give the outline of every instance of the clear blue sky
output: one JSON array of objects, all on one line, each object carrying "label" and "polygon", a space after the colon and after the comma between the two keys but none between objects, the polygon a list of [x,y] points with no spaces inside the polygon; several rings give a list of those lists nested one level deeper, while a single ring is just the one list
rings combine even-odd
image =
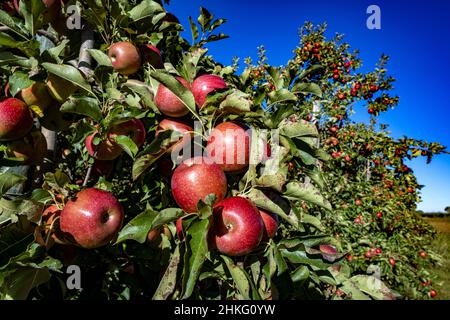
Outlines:
[{"label": "clear blue sky", "polygon": [[[405,135],[429,141],[438,141],[450,148],[450,25],[450,1],[445,0],[411,1],[402,0],[390,1],[359,1],[353,0],[291,1],[269,0],[259,1],[229,0],[225,1],[209,0],[172,0],[168,10],[177,15],[187,31],[185,37],[190,40],[188,15],[197,18],[200,6],[205,7],[217,17],[225,18],[229,21],[219,29],[231,38],[209,45],[210,52],[216,60],[229,65],[234,55],[242,59],[249,56],[256,60],[257,46],[265,45],[270,64],[277,65],[284,64],[292,55],[292,51],[298,43],[298,29],[306,19],[316,24],[328,22],[328,35],[332,36],[336,32],[346,34],[345,40],[354,48],[359,48],[366,70],[372,69],[382,52],[392,57],[387,68],[397,80],[394,93],[400,96],[400,103],[397,108],[380,117],[381,121],[389,125],[394,137]],[[420,183],[427,186],[422,190],[423,201],[418,208],[427,211],[441,211],[450,204],[450,155],[444,155],[434,159],[430,165],[426,165],[424,160],[414,160],[410,165],[418,177]],[[381,30],[370,30],[366,28],[366,8],[373,3],[381,8]],[[365,110],[360,110],[353,119],[360,121],[367,121],[368,117]]]}]

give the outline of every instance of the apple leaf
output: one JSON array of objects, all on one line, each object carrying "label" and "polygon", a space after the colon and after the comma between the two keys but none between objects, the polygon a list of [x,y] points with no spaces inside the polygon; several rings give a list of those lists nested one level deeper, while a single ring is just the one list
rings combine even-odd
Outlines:
[{"label": "apple leaf", "polygon": [[192,113],[198,118],[196,111],[196,105],[194,97],[191,91],[187,88],[172,75],[166,72],[157,70],[151,72],[151,77],[155,79],[161,83],[165,86],[177,96],[189,110]]},{"label": "apple leaf", "polygon": [[[28,232],[21,227],[19,222],[18,223],[10,224],[5,227],[1,229],[0,236],[0,267],[8,263],[11,258],[16,256],[22,252],[26,250],[27,246],[33,242],[34,238],[33,233]],[[1,222],[1,214],[0,216],[0,224]]]},{"label": "apple leaf", "polygon": [[167,130],[160,133],[152,142],[147,148],[137,155],[137,158],[133,164],[132,173],[133,180],[137,180],[148,168],[164,154],[162,146],[167,139],[171,137],[173,131]]},{"label": "apple leaf", "polygon": [[21,44],[18,42],[12,37],[5,33],[0,33],[0,46],[2,46],[12,48],[16,48]]},{"label": "apple leaf", "polygon": [[14,32],[22,37],[22,38],[27,39],[27,34],[26,30],[23,30],[18,23],[16,23],[15,19],[9,15],[9,14],[2,10],[0,10],[0,24],[6,26],[12,30]]},{"label": "apple leaf", "polygon": [[321,65],[312,65],[309,69],[303,70],[301,72],[299,76],[298,77],[299,80],[303,79],[310,74],[312,74],[310,75],[318,73],[323,70],[324,70],[324,67]]},{"label": "apple leaf", "polygon": [[129,89],[140,97],[142,102],[143,102],[144,106],[149,107],[155,112],[155,113],[160,114],[160,112],[153,100],[153,94],[150,87],[145,83],[140,81],[134,80],[129,80],[121,86]]},{"label": "apple leaf", "polygon": [[178,208],[166,208],[157,214],[152,223],[151,229],[155,229],[159,227],[174,221],[183,216],[184,214],[182,210]]},{"label": "apple leaf", "polygon": [[172,293],[175,289],[178,269],[181,259],[180,258],[180,247],[178,244],[171,256],[171,259],[167,268],[165,271],[161,281],[160,282],[157,289],[152,298],[152,300],[167,300]]},{"label": "apple leaf", "polygon": [[51,275],[48,269],[24,268],[23,269],[19,269],[9,274],[3,278],[0,284],[1,291],[2,293],[0,297],[6,300],[25,300],[28,296],[31,290],[36,287],[49,281],[51,277]]},{"label": "apple leaf", "polygon": [[35,82],[30,79],[30,76],[26,73],[18,71],[15,71],[9,78],[9,84],[10,88],[9,90],[10,92],[13,97],[17,95],[21,90],[29,87]]},{"label": "apple leaf", "polygon": [[93,59],[97,62],[97,64],[101,66],[112,67],[111,61],[108,56],[103,52],[97,49],[88,49],[89,54],[91,55]]},{"label": "apple leaf", "polygon": [[2,52],[0,52],[0,66],[5,64],[12,65],[16,65],[21,66],[28,69],[33,69],[37,67],[38,63],[38,61],[34,58],[33,57],[27,58],[21,56],[15,55],[10,52],[6,51]]},{"label": "apple leaf", "polygon": [[78,69],[70,65],[64,65],[49,63],[43,63],[42,65],[47,71],[60,77],[72,83],[78,87],[86,91],[92,95],[95,96],[90,86],[86,81]]},{"label": "apple leaf", "polygon": [[72,96],[61,106],[60,111],[62,112],[78,114],[86,116],[96,121],[100,121],[103,117],[102,112],[98,104],[97,100],[91,97],[79,96]]},{"label": "apple leaf", "polygon": [[298,228],[298,222],[295,216],[290,214],[291,210],[288,204],[283,201],[285,199],[277,199],[269,196],[262,191],[253,187],[246,195],[256,206],[260,208],[276,214],[278,215],[289,223],[296,228]]},{"label": "apple leaf", "polygon": [[322,98],[323,94],[322,91],[319,86],[315,83],[306,83],[302,82],[294,85],[292,89],[292,92],[297,93],[302,93],[306,95],[309,94],[313,94],[321,98]]},{"label": "apple leaf", "polygon": [[35,216],[40,214],[43,209],[43,204],[32,200],[18,198],[13,200],[7,200],[1,197],[0,202],[0,221],[4,221],[4,220],[9,218],[13,223],[18,221],[18,216],[21,215],[26,216],[30,220]]},{"label": "apple leaf", "polygon": [[290,119],[286,119],[279,124],[280,129],[280,134],[281,134],[290,138],[308,137],[317,138],[319,137],[319,133],[317,128],[315,125],[304,120],[298,120],[293,123]]},{"label": "apple leaf", "polygon": [[310,275],[310,274],[309,270],[307,266],[302,265],[298,267],[293,271],[291,273],[291,278],[293,282],[302,282],[308,279]]},{"label": "apple leaf", "polygon": [[0,174],[0,197],[2,197],[13,187],[18,184],[25,182],[27,179],[26,177],[19,175],[7,172]]},{"label": "apple leaf", "polygon": [[201,271],[203,264],[207,257],[209,251],[208,248],[207,236],[210,224],[210,219],[198,219],[192,223],[186,232],[186,237],[185,241],[186,245],[186,251],[184,257],[183,287],[182,299],[188,299],[192,294]]},{"label": "apple leaf", "polygon": [[115,137],[115,140],[120,146],[130,157],[134,159],[139,150],[137,146],[133,140],[130,137],[122,135],[118,135],[120,136]]},{"label": "apple leaf", "polygon": [[119,234],[115,244],[121,243],[126,240],[134,240],[140,243],[145,243],[148,234],[152,227],[153,222],[156,217],[158,213],[152,210],[146,210],[135,217],[123,227]]},{"label": "apple leaf", "polygon": [[164,12],[164,10],[161,5],[154,1],[150,0],[144,0],[128,12],[128,16],[135,22],[136,22],[140,20],[151,18],[158,13]]},{"label": "apple leaf", "polygon": [[240,294],[242,299],[247,300],[251,300],[250,293],[251,287],[249,282],[249,278],[245,270],[241,267],[233,263],[232,259],[226,256],[222,255],[220,256],[224,261],[227,267]]},{"label": "apple leaf", "polygon": [[366,294],[370,295],[373,299],[380,300],[395,300],[396,298],[393,292],[380,280],[373,276],[363,275],[356,275],[349,279],[357,288]]},{"label": "apple leaf", "polygon": [[326,270],[329,266],[330,265],[322,261],[322,259],[313,259],[308,257],[306,252],[301,250],[296,249],[295,251],[290,251],[286,249],[282,248],[280,251],[283,257],[290,261],[291,263],[298,264],[303,264],[308,266],[312,266],[319,269],[324,270]]},{"label": "apple leaf", "polygon": [[332,210],[330,203],[328,202],[314,186],[310,184],[306,186],[298,182],[291,182],[286,185],[286,190],[283,195],[287,199],[294,201],[298,201],[302,200],[319,206],[327,210]]},{"label": "apple leaf", "polygon": [[268,94],[268,99],[270,104],[275,104],[280,103],[297,101],[297,97],[293,93],[286,89],[281,89],[279,90],[273,91]]},{"label": "apple leaf", "polygon": [[20,13],[24,16],[25,22],[25,27],[27,28],[31,35],[36,35],[37,30],[41,28],[44,22],[44,16],[45,6],[41,0],[36,0],[26,1],[20,0]]}]

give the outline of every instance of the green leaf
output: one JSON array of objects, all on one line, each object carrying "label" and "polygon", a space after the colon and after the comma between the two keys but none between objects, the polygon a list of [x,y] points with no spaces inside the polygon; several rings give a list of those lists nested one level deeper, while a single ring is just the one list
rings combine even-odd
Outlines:
[{"label": "green leaf", "polygon": [[294,85],[292,89],[292,92],[297,93],[309,94],[313,94],[321,98],[322,98],[323,94],[322,91],[319,86],[315,83],[298,83]]},{"label": "green leaf", "polygon": [[47,71],[60,77],[72,83],[78,87],[86,91],[92,95],[95,96],[90,86],[86,81],[82,75],[79,70],[72,66],[68,65],[62,65],[50,63],[43,63],[42,65]]},{"label": "green leaf", "polygon": [[26,181],[27,179],[26,177],[11,173],[5,172],[7,173],[2,173],[0,176],[0,197],[2,197],[13,187],[18,184],[20,184]]},{"label": "green leaf", "polygon": [[177,220],[179,218],[183,216],[184,214],[182,210],[178,208],[166,208],[157,214],[152,223],[151,229],[156,229],[164,225]]},{"label": "green leaf", "polygon": [[202,7],[200,7],[200,14],[198,18],[198,22],[202,28],[203,33],[204,32],[209,30],[213,17],[211,13],[206,9]]},{"label": "green leaf", "polygon": [[298,78],[300,79],[300,80],[305,78],[307,75],[312,74],[310,75],[315,74],[320,72],[325,69],[324,68],[322,65],[314,65],[309,68],[310,69],[304,70],[303,69]]},{"label": "green leaf", "polygon": [[309,270],[307,266],[302,265],[297,268],[292,272],[291,273],[291,278],[293,282],[302,282],[308,279],[309,277]]},{"label": "green leaf", "polygon": [[198,39],[199,35],[198,27],[196,25],[191,16],[188,17],[189,20],[192,36],[194,42]]},{"label": "green leaf", "polygon": [[20,11],[23,15],[25,20],[25,27],[29,30],[30,34],[35,35],[37,30],[41,28],[44,22],[44,16],[45,6],[41,0],[36,0],[26,1],[20,0]]},{"label": "green leaf", "polygon": [[295,122],[293,122],[287,119],[287,120],[281,122],[279,126],[280,128],[280,134],[281,134],[290,138],[310,137],[315,138],[319,138],[319,133],[316,126],[313,124],[303,120],[299,120]]},{"label": "green leaf", "polygon": [[24,268],[15,271],[7,275],[3,280],[0,287],[2,293],[0,297],[7,300],[25,300],[28,296],[31,290],[36,287],[49,281],[51,277],[51,275],[48,269]]},{"label": "green leaf", "polygon": [[[25,251],[28,245],[32,243],[34,239],[33,233],[27,231],[22,228],[19,223],[14,223],[2,228],[0,234],[0,267],[8,263],[10,259]],[[1,221],[1,215],[0,217],[0,223]]]},{"label": "green leaf", "polygon": [[61,106],[60,111],[67,113],[72,113],[86,116],[98,122],[102,120],[103,118],[102,112],[99,105],[97,100],[95,98],[82,96],[72,96]]},{"label": "green leaf", "polygon": [[280,251],[283,257],[284,257],[292,263],[297,264],[302,264],[310,266],[313,266],[319,269],[326,270],[329,266],[329,264],[325,263],[320,259],[312,259],[307,256],[306,252],[299,250],[293,251],[289,251],[286,249],[280,249]]},{"label": "green leaf", "polygon": [[123,84],[123,87],[126,87],[139,96],[146,107],[150,107],[155,113],[160,114],[160,112],[155,103],[154,104],[153,95],[151,89],[147,84],[141,81],[129,79],[126,83]]},{"label": "green leaf", "polygon": [[291,182],[286,185],[286,190],[283,195],[287,199],[294,201],[302,200],[319,206],[323,208],[331,211],[332,209],[330,204],[313,185],[310,184],[306,186],[301,184],[298,182]]},{"label": "green leaf", "polygon": [[183,288],[183,292],[182,299],[186,299],[191,296],[201,271],[201,269],[209,251],[208,248],[207,236],[210,223],[209,219],[200,220],[200,219],[192,223],[187,230],[186,242],[186,252],[184,257]]},{"label": "green leaf", "polygon": [[285,200],[276,196],[271,197],[266,193],[256,188],[252,188],[246,195],[256,206],[264,210],[277,214],[296,228],[298,228],[298,222],[295,216],[290,214],[291,210],[289,204],[285,202]]},{"label": "green leaf", "polygon": [[393,292],[380,280],[373,276],[363,275],[356,275],[349,279],[357,288],[366,294],[370,295],[373,299],[380,300],[395,300],[395,296]]},{"label": "green leaf", "polygon": [[9,15],[9,14],[2,10],[0,10],[0,24],[6,26],[19,35],[25,39],[27,39],[26,31],[22,30],[19,26],[19,23],[16,23],[16,20]]},{"label": "green leaf", "polygon": [[159,284],[157,289],[152,298],[152,300],[167,300],[172,293],[175,289],[176,285],[177,273],[180,262],[180,247],[181,246],[177,245],[172,255],[168,266]]},{"label": "green leaf", "polygon": [[322,231],[323,231],[324,228],[321,222],[318,218],[308,214],[303,214],[302,217],[301,222],[307,224],[309,224]]},{"label": "green leaf", "polygon": [[14,200],[7,200],[1,197],[0,202],[0,222],[10,218],[12,222],[16,222],[18,220],[18,216],[22,215],[28,218],[28,220],[32,220],[34,216],[38,216],[42,212],[43,208],[43,204],[32,200],[18,198]]},{"label": "green leaf", "polygon": [[0,46],[3,46],[11,48],[16,48],[21,44],[17,41],[12,37],[5,33],[0,33]]},{"label": "green leaf", "polygon": [[21,90],[29,87],[35,82],[30,79],[30,76],[26,73],[19,71],[15,71],[9,78],[10,92],[12,96],[16,96]]},{"label": "green leaf", "polygon": [[8,51],[3,51],[5,52],[0,52],[0,66],[3,65],[12,65],[12,66],[16,65],[21,66],[28,69],[33,69],[37,67],[38,63],[38,61],[34,58],[26,58],[21,56],[15,55],[12,53]]},{"label": "green leaf", "polygon": [[239,114],[247,112],[250,112],[253,104],[253,102],[249,94],[247,94],[241,91],[236,89],[232,89],[231,93],[227,95],[225,99],[220,103],[219,108],[225,111],[232,113]]},{"label": "green leaf", "polygon": [[130,137],[122,135],[120,135],[115,137],[115,140],[121,147],[130,157],[134,159],[139,150],[136,144]]},{"label": "green leaf", "polygon": [[161,157],[164,153],[163,143],[169,138],[170,138],[173,131],[167,130],[160,133],[147,148],[138,154],[137,158],[133,164],[132,173],[133,180],[137,180],[151,165]]},{"label": "green leaf", "polygon": [[103,52],[99,50],[95,49],[88,49],[89,54],[90,54],[95,61],[101,66],[112,67],[111,61],[108,56]]},{"label": "green leaf", "polygon": [[128,14],[131,19],[135,22],[145,19],[151,18],[153,16],[159,13],[164,12],[164,10],[162,6],[156,2],[151,0],[144,0],[132,9],[130,10]]},{"label": "green leaf", "polygon": [[168,73],[160,70],[156,70],[151,72],[151,77],[155,79],[161,83],[165,86],[176,95],[191,112],[198,118],[196,111],[196,105],[194,97],[191,91],[187,88],[182,85],[175,77]]},{"label": "green leaf", "polygon": [[288,102],[294,102],[298,100],[296,96],[293,93],[286,89],[278,89],[280,90],[273,91],[268,94],[269,102],[270,104],[274,104]]},{"label": "green leaf", "polygon": [[145,243],[148,234],[152,227],[153,222],[156,217],[158,213],[152,210],[147,210],[138,215],[125,225],[119,233],[117,240],[115,244],[121,243],[126,240],[134,240],[140,243]]},{"label": "green leaf", "polygon": [[240,294],[244,300],[250,300],[250,293],[251,287],[249,282],[249,278],[246,272],[243,268],[239,266],[234,264],[232,260],[228,256],[221,255],[221,257],[224,261],[226,265]]}]

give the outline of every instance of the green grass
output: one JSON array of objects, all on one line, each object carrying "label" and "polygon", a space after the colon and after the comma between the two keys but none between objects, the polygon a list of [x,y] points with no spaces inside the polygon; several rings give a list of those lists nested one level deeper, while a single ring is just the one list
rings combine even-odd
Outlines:
[{"label": "green grass", "polygon": [[440,254],[443,258],[442,262],[438,265],[431,269],[430,272],[436,276],[437,280],[433,286],[438,293],[437,298],[444,300],[450,300],[450,218],[425,218],[425,220],[433,226],[439,231],[439,235],[433,244],[433,249],[436,253]]}]

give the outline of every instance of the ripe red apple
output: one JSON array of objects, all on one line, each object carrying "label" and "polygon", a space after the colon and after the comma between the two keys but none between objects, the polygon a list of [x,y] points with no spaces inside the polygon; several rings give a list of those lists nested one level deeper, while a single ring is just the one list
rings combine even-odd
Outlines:
[{"label": "ripe red apple", "polygon": [[355,218],[354,223],[356,224],[360,224],[361,223],[361,219],[362,218],[359,217]]},{"label": "ripe red apple", "polygon": [[264,229],[263,234],[262,241],[267,241],[275,236],[276,233],[278,229],[278,215],[265,211],[261,209],[258,209],[264,224]]},{"label": "ripe red apple", "polygon": [[347,258],[347,259],[350,263],[353,259],[353,256],[352,255],[348,255]]},{"label": "ripe red apple", "polygon": [[389,263],[392,264],[390,265],[394,267],[396,264],[396,260],[393,258],[389,258]]},{"label": "ripe red apple", "polygon": [[202,108],[206,100],[207,95],[212,92],[219,89],[223,89],[228,87],[224,80],[220,77],[215,75],[202,75],[195,79],[192,85],[192,90],[195,100],[197,104],[200,109]]},{"label": "ripe red apple", "polygon": [[250,141],[251,139],[249,131],[247,131],[247,127],[235,122],[225,122],[216,126],[212,131],[208,141],[206,150],[209,157],[211,157],[221,167],[223,171],[233,173],[239,173],[246,169],[249,164],[250,150]]},{"label": "ripe red apple", "polygon": [[430,292],[430,296],[431,298],[435,298],[437,296],[437,292],[436,291],[432,289]]},{"label": "ripe red apple", "polygon": [[0,101],[0,141],[7,141],[16,140],[21,138],[25,136],[32,129],[33,123],[33,119],[30,111],[26,104],[22,101],[14,98],[8,98]]},{"label": "ripe red apple", "polygon": [[36,82],[28,88],[23,89],[18,93],[17,97],[23,101],[29,106],[37,105],[44,110],[48,108],[52,101],[52,98],[48,92],[47,87],[44,83]]},{"label": "ripe red apple", "polygon": [[141,66],[142,62],[141,55],[137,47],[129,42],[123,41],[112,44],[108,51],[108,55],[111,61],[113,68],[121,74],[125,75],[129,75],[133,74],[137,72]]},{"label": "ripe red apple", "polygon": [[143,62],[149,63],[152,66],[156,69],[162,69],[164,68],[164,64],[162,59],[160,50],[155,46],[150,44],[145,44],[147,45],[143,45],[140,49]]},{"label": "ripe red apple", "polygon": [[218,251],[229,256],[241,256],[249,253],[255,249],[259,244],[262,238],[264,230],[264,223],[262,218],[254,204],[245,198],[239,197],[230,197],[216,204],[214,208],[213,217],[213,224],[210,230],[211,233],[209,237],[213,247],[217,248]]},{"label": "ripe red apple", "polygon": [[383,214],[381,213],[383,212],[377,212],[376,217],[379,219],[381,219]]},{"label": "ripe red apple", "polygon": [[176,168],[172,176],[171,182],[172,194],[177,204],[187,213],[197,212],[197,205],[199,200],[203,200],[210,194],[215,194],[217,202],[221,201],[225,197],[227,190],[227,179],[220,167],[209,159],[201,157],[195,157],[185,161]]},{"label": "ripe red apple", "polygon": [[376,254],[381,254],[382,252],[383,251],[379,248],[376,248],[375,251]]},{"label": "ripe red apple", "polygon": [[76,92],[78,88],[76,85],[69,81],[53,74],[49,74],[47,80],[47,89],[50,94],[54,99],[60,103],[65,102],[72,94]]},{"label": "ripe red apple", "polygon": [[360,206],[362,203],[363,202],[359,199],[358,198],[355,202],[355,205]]},{"label": "ripe red apple", "polygon": [[421,258],[425,258],[427,255],[428,254],[424,251],[421,251],[419,254],[419,255]]},{"label": "ripe red apple", "polygon": [[371,251],[368,251],[364,254],[366,258],[368,258],[372,257],[372,255]]},{"label": "ripe red apple", "polygon": [[116,141],[116,137],[122,135],[130,137],[138,147],[142,146],[145,142],[146,132],[143,123],[138,119],[133,119],[120,123],[110,128],[107,135],[107,138],[98,145],[94,145],[93,141],[98,132],[95,132],[87,137],[85,141],[85,144],[89,154],[99,160],[114,160],[122,154],[123,150]]},{"label": "ripe red apple", "polygon": [[89,188],[78,193],[75,199],[68,202],[65,206],[61,213],[60,222],[60,227],[62,232],[80,246],[87,249],[97,248],[105,245],[115,238],[122,225],[124,214],[122,206],[116,198],[109,192],[94,188]]},{"label": "ripe red apple", "polygon": [[191,137],[193,133],[193,129],[186,121],[175,119],[170,119],[168,118],[161,121],[158,126],[155,133],[157,137],[160,132],[166,130],[170,130],[175,131],[183,135],[180,139],[169,146],[164,153],[169,154],[173,151],[172,150],[176,151],[180,150],[187,144],[191,143]]},{"label": "ripe red apple", "polygon": [[47,143],[45,138],[40,131],[33,131],[21,139],[13,141],[8,144],[8,148],[7,152],[8,156],[22,159],[23,163],[29,165],[34,164],[36,165],[42,163],[47,152]]},{"label": "ripe red apple", "polygon": [[[164,114],[171,117],[182,117],[189,113],[189,110],[179,98],[171,91],[167,87],[162,84],[160,84],[157,91],[155,98],[155,103],[159,110]],[[181,77],[175,77],[186,88],[190,89],[190,85],[186,80]]]}]

